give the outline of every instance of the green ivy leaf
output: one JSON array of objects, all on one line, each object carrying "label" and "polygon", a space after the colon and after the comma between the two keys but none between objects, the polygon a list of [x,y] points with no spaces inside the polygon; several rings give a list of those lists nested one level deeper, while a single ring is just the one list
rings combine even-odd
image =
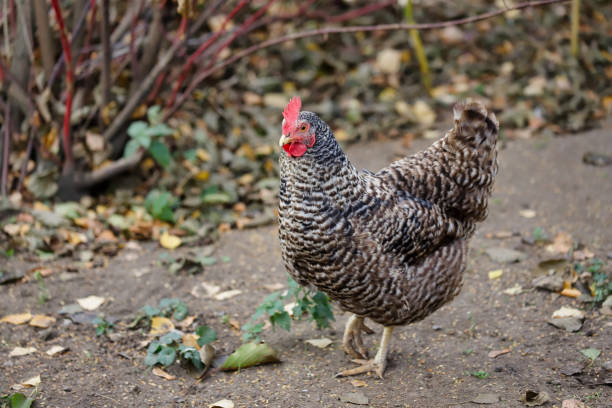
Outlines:
[{"label": "green ivy leaf", "polygon": [[589,358],[592,362],[596,360],[599,356],[601,352],[599,349],[592,348],[589,348],[581,350],[581,352],[585,357]]},{"label": "green ivy leaf", "polygon": [[160,316],[161,312],[160,309],[157,308],[149,305],[145,305],[141,310],[149,317],[151,317]]},{"label": "green ivy leaf", "polygon": [[149,137],[170,136],[174,134],[174,130],[167,126],[168,125],[163,124],[159,123],[161,124],[156,124],[144,129],[143,133]]},{"label": "green ivy leaf", "polygon": [[173,330],[164,335],[159,339],[159,343],[163,345],[169,345],[175,342],[178,342],[182,337],[181,333],[175,330]]},{"label": "green ivy leaf", "polygon": [[123,157],[126,158],[131,157],[140,147],[141,146],[138,140],[133,139],[129,141],[128,141],[125,147]]},{"label": "green ivy leaf", "polygon": [[152,124],[159,123],[161,119],[161,106],[157,105],[153,105],[147,109],[147,120]]},{"label": "green ivy leaf", "polygon": [[182,302],[181,302],[175,306],[173,317],[178,321],[181,321],[186,318],[186,317],[188,313],[188,309],[186,305]]},{"label": "green ivy leaf", "polygon": [[156,140],[154,140],[150,145],[148,149],[149,152],[154,159],[159,164],[166,170],[172,161],[172,157],[167,146],[164,144]]},{"label": "green ivy leaf", "polygon": [[132,123],[131,123],[127,131],[128,135],[133,138],[136,138],[143,134],[143,132],[147,129],[148,125],[146,122],[142,121],[136,121]]},{"label": "green ivy leaf", "polygon": [[273,315],[270,318],[270,322],[271,322],[273,326],[278,326],[287,331],[290,331],[291,323],[291,318],[289,314],[285,311],[281,312],[277,312]]},{"label": "green ivy leaf", "polygon": [[216,331],[208,326],[204,325],[197,328],[196,333],[199,337],[197,342],[200,347],[210,343],[216,340],[217,336]]},{"label": "green ivy leaf", "polygon": [[174,348],[167,346],[162,346],[161,350],[158,354],[158,362],[164,366],[167,367],[174,363],[174,362],[176,358],[176,352]]}]

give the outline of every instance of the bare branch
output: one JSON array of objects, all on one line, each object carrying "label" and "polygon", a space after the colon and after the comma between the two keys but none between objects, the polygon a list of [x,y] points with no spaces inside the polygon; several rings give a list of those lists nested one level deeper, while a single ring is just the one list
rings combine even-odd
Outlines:
[{"label": "bare branch", "polygon": [[34,0],[34,9],[37,29],[36,30],[37,39],[40,45],[39,49],[40,49],[42,59],[42,63],[45,71],[45,78],[49,78],[52,74],[55,61],[55,43],[52,36],[48,18],[47,2],[44,0]]},{"label": "bare branch", "polygon": [[103,106],[106,106],[110,101],[111,95],[110,91],[111,85],[111,75],[110,71],[111,59],[110,33],[109,0],[102,0],[101,5],[102,16],[101,21],[102,52],[103,57],[102,72],[102,87],[103,95],[102,93]]}]

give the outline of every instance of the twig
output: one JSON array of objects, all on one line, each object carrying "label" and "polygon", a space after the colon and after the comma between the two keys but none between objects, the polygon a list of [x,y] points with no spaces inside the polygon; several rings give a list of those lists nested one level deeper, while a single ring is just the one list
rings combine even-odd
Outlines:
[{"label": "twig", "polygon": [[[71,40],[70,46],[72,47],[79,36],[80,32],[83,28],[86,17],[89,10],[89,3],[85,3],[85,5],[77,23],[75,29],[74,27],[73,34]],[[64,53],[59,58],[54,67],[51,75],[47,82],[47,87],[50,88],[52,87],[64,63],[65,59]],[[54,1],[55,0],[51,0],[53,4]]]},{"label": "twig", "polygon": [[[430,96],[432,91],[431,86],[431,80],[428,62],[424,50],[420,36],[419,31],[415,29],[408,30],[409,31],[420,68],[422,81],[425,88]],[[405,19],[407,23],[414,24],[415,20],[413,14],[412,0],[408,0],[404,10]]]},{"label": "twig", "polygon": [[578,57],[579,47],[579,19],[580,15],[579,11],[580,7],[580,0],[572,0],[571,15],[571,52],[574,57]]},{"label": "twig", "polygon": [[9,148],[11,131],[10,114],[10,105],[8,102],[5,106],[4,115],[5,120],[4,127],[3,159],[2,163],[1,186],[1,193],[4,201],[6,200],[7,194],[8,172]]},{"label": "twig", "polygon": [[48,8],[46,0],[34,0],[35,19],[37,28],[36,32],[43,65],[45,72],[45,77],[49,78],[52,73],[55,60],[55,43],[51,34],[48,16]]},{"label": "twig", "polygon": [[87,54],[90,47],[91,36],[93,31],[97,9],[97,5],[96,0],[90,0],[90,7],[91,11],[90,16],[88,23],[87,30],[83,46],[81,47],[75,67],[75,73],[80,65]]},{"label": "twig", "polygon": [[111,95],[110,91],[111,85],[111,71],[110,73],[111,57],[110,34],[109,0],[102,0],[101,5],[102,16],[101,21],[102,57],[103,55],[102,74],[102,105],[105,106],[110,102]]},{"label": "twig", "polygon": [[64,171],[70,171],[73,167],[73,161],[71,149],[70,130],[70,124],[72,101],[74,85],[73,76],[73,70],[70,44],[68,40],[65,26],[58,0],[51,0],[52,4],[60,30],[60,35],[62,47],[66,63],[66,101],[63,125],[63,144],[65,159]]},{"label": "twig", "polygon": [[464,18],[433,23],[410,24],[404,23],[399,23],[342,27],[330,27],[299,32],[271,39],[255,45],[237,53],[214,66],[201,72],[194,77],[186,90],[178,99],[172,108],[165,116],[171,116],[186,100],[197,86],[205,79],[213,73],[251,54],[263,49],[268,48],[289,41],[316,36],[336,34],[362,32],[408,30],[412,29],[423,30],[430,30],[465,24],[472,23],[492,18],[503,14],[509,11],[537,7],[558,3],[563,3],[571,0],[541,0],[536,1],[521,3],[514,6],[500,10],[496,10],[478,15]]},{"label": "twig", "polygon": [[16,192],[17,191],[21,191],[25,178],[27,171],[28,163],[33,147],[34,137],[36,133],[35,126],[31,126],[29,131],[29,135],[28,142],[24,159],[21,169]]},{"label": "twig", "polygon": [[140,163],[145,153],[145,149],[141,148],[129,157],[120,159],[100,169],[80,177],[75,177],[75,187],[78,189],[86,189],[134,168]]},{"label": "twig", "polygon": [[180,89],[187,73],[199,56],[216,41],[225,30],[226,26],[248,1],[244,0],[241,0],[239,4],[234,7],[234,8],[225,19],[222,24],[222,25],[218,31],[198,48],[187,60],[181,70],[178,78],[171,95],[166,105],[166,108],[171,108]]}]

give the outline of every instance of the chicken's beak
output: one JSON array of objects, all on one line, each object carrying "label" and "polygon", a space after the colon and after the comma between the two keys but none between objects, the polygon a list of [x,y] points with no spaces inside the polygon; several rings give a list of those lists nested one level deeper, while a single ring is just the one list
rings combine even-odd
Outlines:
[{"label": "chicken's beak", "polygon": [[282,135],[279,141],[279,146],[281,147],[287,144],[291,143],[295,141],[295,138],[289,136],[283,135]]}]

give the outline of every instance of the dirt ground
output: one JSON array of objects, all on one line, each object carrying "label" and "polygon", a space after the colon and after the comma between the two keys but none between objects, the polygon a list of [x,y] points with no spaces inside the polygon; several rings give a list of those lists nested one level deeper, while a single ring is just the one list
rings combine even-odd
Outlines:
[{"label": "dirt ground", "polygon": [[[229,256],[229,262],[221,262],[196,275],[172,275],[158,261],[162,252],[156,243],[144,244],[142,251],[123,250],[104,267],[67,273],[63,262],[46,265],[55,271],[45,280],[51,299],[42,305],[38,300],[38,284],[34,281],[0,286],[0,315],[28,311],[53,315],[58,319],[51,329],[43,330],[24,325],[0,324],[0,390],[7,391],[11,385],[40,374],[42,380],[35,405],[45,407],[203,407],[222,399],[230,399],[239,407],[323,407],[354,406],[340,399],[353,391],[364,394],[372,407],[473,407],[471,400],[481,393],[498,394],[502,401],[488,406],[523,407],[522,397],[527,390],[546,391],[552,399],[544,406],[560,408],[562,399],[578,398],[591,407],[612,407],[612,387],[603,384],[612,374],[600,366],[612,358],[612,319],[573,299],[530,288],[538,262],[549,257],[542,248],[521,243],[521,237],[530,237],[537,226],[553,235],[564,230],[610,265],[612,254],[612,167],[592,167],[581,162],[586,150],[612,154],[612,121],[602,129],[575,136],[511,141],[500,153],[500,171],[488,219],[481,225],[471,244],[471,255],[462,293],[452,302],[422,322],[396,330],[391,345],[390,360],[384,381],[370,375],[356,377],[367,385],[358,388],[350,382],[355,378],[334,378],[333,374],[352,365],[340,346],[346,315],[337,310],[334,328],[319,331],[309,322],[295,323],[291,333],[279,330],[265,332],[263,338],[279,351],[281,363],[229,373],[214,371],[200,381],[177,363],[167,370],[177,378],[171,381],[154,376],[143,363],[145,332],[124,329],[138,309],[167,297],[181,298],[200,322],[215,328],[219,338],[214,344],[220,355],[231,353],[241,342],[240,337],[221,317],[226,314],[244,323],[269,291],[264,285],[287,282],[281,265],[276,226],[225,233],[214,251],[217,257]],[[119,319],[113,340],[96,336],[92,324],[75,324],[57,313],[61,307],[89,294],[111,298],[100,309],[106,316]],[[359,166],[375,170],[401,154],[425,147],[429,141],[419,141],[407,150],[396,141],[357,145],[349,149],[349,156]],[[587,317],[581,330],[572,334],[547,324],[552,313],[563,305],[583,309]],[[239,289],[243,294],[222,301],[191,295],[192,289],[202,281],[221,286],[222,290]],[[507,265],[491,261],[483,249],[498,246],[516,249],[528,255],[524,261]],[[598,360],[575,375],[564,375],[568,367],[582,366],[586,359],[579,351],[588,347],[602,350]],[[314,348],[303,340],[328,336],[334,343],[326,349]],[[40,351],[26,356],[8,358],[9,353],[15,346],[34,347]],[[43,352],[55,344],[70,348],[65,354],[49,356]],[[487,233],[510,231],[520,234],[504,239],[485,238]],[[377,334],[366,337],[371,352],[375,351],[381,327],[375,327]],[[6,268],[31,268],[35,266],[13,258]],[[518,283],[524,291],[513,297],[502,292]],[[511,348],[511,352],[490,359],[489,351]],[[502,268],[503,276],[490,281],[488,271]],[[520,210],[535,210],[534,218],[521,217]],[[486,371],[488,378],[478,378],[469,373],[479,370]],[[181,248],[175,253],[197,252],[198,248]]]}]

